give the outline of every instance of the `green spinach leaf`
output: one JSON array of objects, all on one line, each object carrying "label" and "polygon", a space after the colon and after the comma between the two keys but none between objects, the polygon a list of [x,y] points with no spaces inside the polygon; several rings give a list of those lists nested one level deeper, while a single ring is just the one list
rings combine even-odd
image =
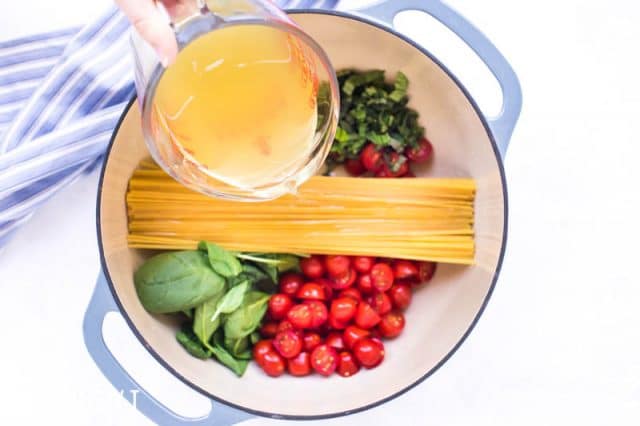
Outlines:
[{"label": "green spinach leaf", "polygon": [[258,327],[266,311],[269,298],[269,294],[257,291],[249,291],[245,296],[241,306],[233,312],[227,316],[224,326],[224,332],[226,337],[230,339],[239,339],[249,335]]},{"label": "green spinach leaf", "polygon": [[218,302],[209,320],[213,322],[218,320],[221,314],[227,314],[231,313],[240,307],[243,302],[245,294],[249,288],[250,284],[248,280],[242,283],[237,285],[229,290]]},{"label": "green spinach leaf", "polygon": [[224,345],[227,350],[236,358],[245,359],[243,358],[248,350],[250,353],[250,341],[248,336],[240,339],[232,339],[225,337],[224,341]]},{"label": "green spinach leaf", "polygon": [[213,270],[220,275],[226,278],[237,276],[242,270],[242,266],[238,259],[230,252],[213,243],[201,241],[198,246],[199,250],[207,252],[210,265]]},{"label": "green spinach leaf", "polygon": [[204,359],[210,358],[212,354],[208,349],[204,347],[192,330],[189,326],[184,326],[181,330],[177,332],[176,337],[177,341],[181,344],[188,353],[197,358]]},{"label": "green spinach leaf", "polygon": [[225,286],[221,291],[217,294],[196,308],[193,323],[193,331],[195,334],[205,346],[208,346],[213,333],[217,330],[220,325],[220,317],[213,317],[219,303],[225,295]]},{"label": "green spinach leaf", "polygon": [[139,299],[146,310],[152,313],[173,313],[187,310],[196,307],[222,290],[225,283],[224,279],[212,270],[205,254],[199,251],[181,251],[161,254],[153,257],[143,264],[134,274],[134,282]]},{"label": "green spinach leaf", "polygon": [[226,366],[230,369],[237,375],[241,377],[246,370],[249,362],[249,360],[239,359],[234,358],[226,349],[223,344],[223,337],[220,329],[214,336],[214,343],[213,341],[212,351],[217,360],[222,364]]}]

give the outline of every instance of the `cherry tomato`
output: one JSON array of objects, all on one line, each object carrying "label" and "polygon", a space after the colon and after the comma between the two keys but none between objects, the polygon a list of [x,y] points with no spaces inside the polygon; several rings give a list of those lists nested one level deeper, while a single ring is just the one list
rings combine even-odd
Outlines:
[{"label": "cherry tomato", "polygon": [[278,330],[278,323],[276,322],[266,322],[261,326],[260,331],[261,336],[265,338],[272,338],[277,334]]},{"label": "cherry tomato", "polygon": [[275,294],[269,299],[268,306],[268,311],[272,319],[279,320],[285,318],[288,312],[294,304],[292,300],[289,295],[283,294]]},{"label": "cherry tomato", "polygon": [[368,294],[372,293],[374,289],[373,287],[373,283],[372,278],[370,274],[364,274],[359,277],[358,280],[357,286],[360,291],[364,294]]},{"label": "cherry tomato", "polygon": [[418,266],[418,277],[421,283],[425,283],[431,280],[435,272],[437,263],[432,262],[420,262]]},{"label": "cherry tomato", "polygon": [[339,354],[338,361],[337,372],[340,376],[345,377],[349,377],[357,373],[360,368],[354,356],[350,352],[344,351]]},{"label": "cherry tomato", "polygon": [[362,273],[368,273],[374,265],[375,261],[374,257],[364,256],[357,256],[353,258],[353,266],[357,272]]},{"label": "cherry tomato", "polygon": [[425,138],[423,138],[418,141],[418,145],[414,147],[409,147],[405,150],[405,154],[412,162],[417,163],[422,163],[428,161],[432,157],[433,151],[433,147],[431,143]]},{"label": "cherry tomato", "polygon": [[407,284],[394,284],[388,292],[389,297],[391,300],[394,307],[401,310],[405,310],[410,304],[412,299],[412,292],[411,287]]},{"label": "cherry tomato", "polygon": [[272,340],[261,340],[254,345],[253,350],[253,358],[261,367],[264,360],[264,356],[266,353],[274,350],[272,344]]},{"label": "cherry tomato", "polygon": [[380,292],[384,292],[388,290],[393,285],[393,281],[394,277],[392,268],[388,264],[384,263],[378,263],[373,266],[370,274],[373,288]]},{"label": "cherry tomato", "polygon": [[351,267],[345,274],[339,277],[333,279],[333,288],[337,290],[345,289],[350,287],[354,284],[357,277],[356,271]]},{"label": "cherry tomato", "polygon": [[341,332],[334,332],[336,331],[329,333],[325,340],[325,344],[331,347],[332,347],[338,351],[345,349],[345,344],[343,338],[343,336]]},{"label": "cherry tomato", "polygon": [[334,317],[333,318],[330,314],[328,324],[331,329],[337,330],[341,330],[345,329],[348,325],[348,323],[339,321]]},{"label": "cherry tomato", "polygon": [[295,296],[297,292],[304,282],[304,278],[301,274],[295,273],[286,273],[280,278],[279,287],[281,293],[286,294],[290,296]]},{"label": "cherry tomato", "polygon": [[361,291],[354,287],[351,287],[344,290],[343,290],[339,293],[339,297],[349,297],[357,301],[362,300],[362,296]]},{"label": "cherry tomato", "polygon": [[302,339],[299,334],[291,330],[279,332],[273,340],[273,346],[278,352],[281,355],[285,358],[292,358],[296,356],[301,352],[303,344]]},{"label": "cherry tomato", "polygon": [[360,302],[358,305],[357,312],[355,318],[355,323],[361,328],[368,329],[372,328],[377,325],[380,320],[380,316],[375,310],[372,306],[365,302]]},{"label": "cherry tomato", "polygon": [[311,315],[311,323],[310,328],[317,328],[323,325],[327,320],[329,315],[328,310],[325,304],[319,301],[315,300],[308,300],[303,303],[310,307]]},{"label": "cherry tomato", "polygon": [[365,147],[360,154],[360,159],[365,169],[372,172],[376,172],[382,167],[384,162],[383,160],[382,153],[376,148],[374,144],[370,143],[365,146]]},{"label": "cherry tomato", "polygon": [[328,255],[325,259],[325,263],[326,269],[328,273],[331,277],[339,277],[345,274],[349,271],[350,263],[349,257],[341,255]]},{"label": "cherry tomato", "polygon": [[408,279],[414,277],[418,275],[418,268],[415,263],[407,260],[399,260],[394,263],[393,271],[395,279]]},{"label": "cherry tomato", "polygon": [[381,321],[378,325],[377,329],[382,337],[390,339],[396,337],[401,334],[404,328],[405,324],[405,319],[402,313],[396,312],[390,312],[382,317]]},{"label": "cherry tomato", "polygon": [[310,332],[312,333],[306,333],[303,338],[304,350],[310,352],[322,343],[322,339],[318,333]]},{"label": "cherry tomato", "polygon": [[378,314],[383,315],[391,311],[392,307],[392,302],[388,295],[384,293],[376,293],[366,298],[367,302],[375,309]]},{"label": "cherry tomato", "polygon": [[317,278],[319,279],[315,279],[315,282],[322,285],[324,289],[325,293],[326,300],[331,300],[333,297],[333,287],[334,283],[332,280],[325,278]]},{"label": "cherry tomato", "polygon": [[321,257],[315,255],[308,258],[304,258],[300,260],[300,267],[304,275],[312,279],[319,278],[323,276],[325,271],[323,262]]},{"label": "cherry tomato", "polygon": [[409,164],[407,158],[403,155],[401,155],[394,151],[389,154],[388,159],[388,163],[386,160],[383,164],[382,168],[377,172],[376,176],[381,177],[400,177],[405,175],[409,170]]},{"label": "cherry tomato", "polygon": [[336,370],[338,357],[337,352],[331,347],[325,344],[322,344],[314,349],[311,355],[311,365],[315,371],[324,376],[329,376]]},{"label": "cherry tomato", "polygon": [[295,330],[295,328],[292,323],[288,320],[283,320],[278,324],[276,332],[274,336],[279,332],[291,330]]},{"label": "cherry tomato", "polygon": [[316,283],[311,282],[303,285],[299,290],[297,294],[297,298],[301,299],[310,300],[325,300],[326,296],[323,285]]},{"label": "cherry tomato", "polygon": [[301,352],[295,357],[287,360],[287,368],[289,373],[294,376],[300,377],[305,376],[310,374],[311,372],[310,356],[308,352]]},{"label": "cherry tomato", "polygon": [[348,323],[356,314],[358,302],[352,298],[348,297],[342,297],[334,299],[331,303],[330,310],[330,316],[334,318],[338,322],[344,323]]},{"label": "cherry tomato", "polygon": [[304,304],[299,304],[292,307],[286,316],[295,329],[300,329],[310,328],[313,320],[312,315],[311,309],[308,305]]},{"label": "cherry tomato", "polygon": [[272,377],[277,377],[283,374],[285,370],[285,361],[283,357],[278,353],[274,350],[270,350],[262,355],[262,363],[258,365],[260,365],[265,373]]},{"label": "cherry tomato", "polygon": [[345,163],[345,168],[348,174],[352,176],[359,176],[363,174],[366,170],[359,158],[355,158],[357,159],[347,159]]},{"label": "cherry tomato", "polygon": [[353,354],[360,364],[366,368],[373,368],[378,366],[383,361],[385,353],[383,344],[377,340],[369,338],[363,338],[356,342],[353,349]]},{"label": "cherry tomato", "polygon": [[343,333],[343,340],[345,344],[348,349],[352,349],[355,343],[362,338],[370,336],[370,332],[356,326],[348,326]]}]

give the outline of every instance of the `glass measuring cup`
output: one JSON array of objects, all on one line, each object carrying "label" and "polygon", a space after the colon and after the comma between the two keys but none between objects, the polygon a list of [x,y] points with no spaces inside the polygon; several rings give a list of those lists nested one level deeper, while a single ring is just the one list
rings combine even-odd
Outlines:
[{"label": "glass measuring cup", "polygon": [[338,119],[339,95],[336,76],[327,56],[320,46],[268,0],[187,0],[167,14],[176,35],[180,52],[174,64],[165,69],[152,48],[135,33],[132,37],[135,66],[135,81],[142,113],[142,125],[145,141],[154,160],[177,181],[192,189],[215,197],[246,201],[267,200],[292,192],[322,166],[334,137]]}]

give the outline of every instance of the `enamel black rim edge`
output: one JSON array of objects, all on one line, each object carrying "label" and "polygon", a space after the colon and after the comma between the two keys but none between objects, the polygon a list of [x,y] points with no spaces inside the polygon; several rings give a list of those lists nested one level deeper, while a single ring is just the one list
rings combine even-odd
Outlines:
[{"label": "enamel black rim edge", "polygon": [[110,291],[121,314],[136,337],[153,358],[178,379],[193,389],[217,402],[254,415],[270,418],[294,420],[316,420],[334,418],[362,412],[377,407],[402,395],[423,382],[441,368],[457,351],[466,340],[477,324],[487,306],[495,288],[501,269],[506,249],[508,226],[508,201],[507,186],[503,161],[501,157],[493,134],[484,115],[468,91],[449,69],[424,48],[407,37],[388,27],[366,18],[341,12],[329,10],[316,10],[294,9],[286,12],[290,14],[307,14],[328,15],[353,20],[370,25],[394,35],[415,48],[435,63],[458,87],[471,105],[482,124],[489,138],[498,165],[503,191],[504,220],[503,227],[503,236],[498,260],[491,285],[480,308],[468,328],[458,341],[442,359],[437,364],[418,379],[401,390],[374,402],[350,410],[318,415],[294,415],[260,411],[226,401],[212,394],[193,383],[178,372],[155,351],[138,330],[125,310],[116,292],[106,264],[101,233],[101,222],[100,217],[102,189],[104,181],[104,177],[113,144],[123,121],[131,107],[136,100],[136,95],[131,99],[120,117],[111,137],[105,155],[105,159],[101,170],[97,193],[96,214],[97,238],[99,249],[100,263]]}]

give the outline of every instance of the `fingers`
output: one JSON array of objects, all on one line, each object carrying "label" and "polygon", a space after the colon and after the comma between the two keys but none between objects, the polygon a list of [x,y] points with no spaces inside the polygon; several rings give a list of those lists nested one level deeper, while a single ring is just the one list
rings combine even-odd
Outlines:
[{"label": "fingers", "polygon": [[147,41],[152,46],[159,56],[162,63],[166,66],[174,61],[178,50],[177,44],[174,33],[165,18],[156,6],[152,0],[115,0],[116,4],[120,7],[141,37]]}]

